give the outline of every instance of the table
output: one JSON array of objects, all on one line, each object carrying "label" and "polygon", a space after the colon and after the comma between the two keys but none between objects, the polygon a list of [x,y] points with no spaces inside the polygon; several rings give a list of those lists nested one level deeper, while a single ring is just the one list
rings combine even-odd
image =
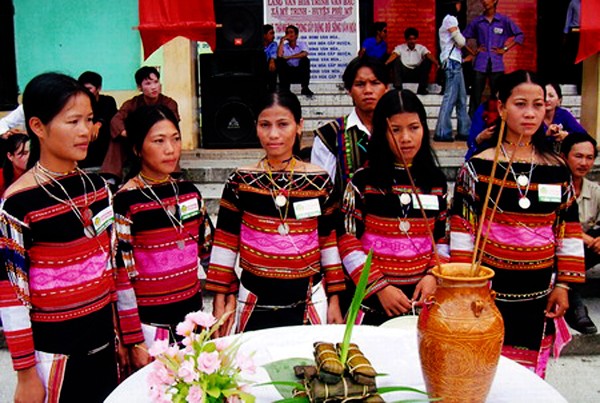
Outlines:
[{"label": "table", "polygon": [[[377,386],[410,386],[425,391],[418,353],[415,324],[398,328],[363,326],[356,326],[353,332],[352,341],[357,343],[378,372],[388,374],[377,378]],[[322,325],[320,326],[300,326],[276,328],[244,333],[236,337],[242,337],[241,351],[249,353],[254,352],[255,363],[259,366],[280,359],[296,357],[312,358],[312,345],[314,341],[342,342],[345,325]],[[524,403],[537,402],[552,403],[567,402],[554,388],[536,375],[510,359],[501,357],[497,371],[487,402],[492,403]],[[106,403],[147,403],[151,401],[148,395],[146,379],[150,369],[150,364],[127,379],[107,398]],[[281,398],[273,386],[252,387],[257,402],[271,402]],[[388,401],[423,397],[422,395],[404,392],[385,393],[382,397]],[[268,382],[269,378],[264,368],[259,368],[251,380],[258,382]]]}]

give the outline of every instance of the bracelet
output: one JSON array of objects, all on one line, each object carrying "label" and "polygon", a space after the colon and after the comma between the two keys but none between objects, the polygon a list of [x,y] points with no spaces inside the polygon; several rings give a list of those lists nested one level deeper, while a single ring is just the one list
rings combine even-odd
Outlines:
[{"label": "bracelet", "polygon": [[571,287],[568,285],[564,283],[557,283],[556,282],[555,287],[562,288],[566,290],[571,290]]}]

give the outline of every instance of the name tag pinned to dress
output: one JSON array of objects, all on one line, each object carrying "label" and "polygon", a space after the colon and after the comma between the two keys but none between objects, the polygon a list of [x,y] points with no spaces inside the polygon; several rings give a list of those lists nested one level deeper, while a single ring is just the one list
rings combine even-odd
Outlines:
[{"label": "name tag pinned to dress", "polygon": [[[434,195],[422,194],[417,195],[412,193],[412,203],[414,209],[420,209],[419,200],[420,199],[422,205],[424,210],[439,210],[439,202],[438,197]],[[418,195],[418,200],[417,198]]]},{"label": "name tag pinned to dress", "polygon": [[112,206],[108,206],[97,214],[92,220],[94,228],[96,234],[99,234],[106,229],[109,225],[113,223],[114,219],[114,215]]},{"label": "name tag pinned to dress", "polygon": [[494,34],[501,35],[503,34],[503,28],[501,27],[494,27],[493,30]]},{"label": "name tag pinned to dress", "polygon": [[562,199],[562,189],[560,185],[540,184],[538,187],[538,200],[541,202],[551,202],[560,203]]},{"label": "name tag pinned to dress", "polygon": [[319,200],[316,198],[310,199],[293,203],[296,219],[299,219],[312,217],[316,217],[321,215],[321,210]]},{"label": "name tag pinned to dress", "polygon": [[188,218],[196,215],[200,213],[199,203],[197,198],[192,198],[192,199],[178,203],[178,208],[181,220],[184,220]]}]

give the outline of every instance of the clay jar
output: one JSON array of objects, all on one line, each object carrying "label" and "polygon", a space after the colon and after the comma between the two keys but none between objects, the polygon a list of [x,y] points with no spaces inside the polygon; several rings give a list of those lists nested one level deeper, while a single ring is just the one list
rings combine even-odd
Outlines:
[{"label": "clay jar", "polygon": [[502,317],[495,305],[489,283],[494,274],[493,270],[481,266],[477,276],[472,276],[470,264],[450,263],[433,269],[433,273],[438,281],[438,288],[421,312],[418,322],[418,336],[420,360],[427,390],[431,398],[440,396],[445,403],[452,402],[484,402],[489,391],[497,368],[503,342],[504,328]]}]

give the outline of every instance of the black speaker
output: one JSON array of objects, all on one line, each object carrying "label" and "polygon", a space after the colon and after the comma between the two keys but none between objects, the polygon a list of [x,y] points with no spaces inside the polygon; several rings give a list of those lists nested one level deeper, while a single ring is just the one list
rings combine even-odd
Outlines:
[{"label": "black speaker", "polygon": [[262,0],[214,0],[215,18],[217,25],[216,50],[221,50],[244,49],[262,49],[263,5]]},{"label": "black speaker", "polygon": [[265,94],[266,86],[260,75],[254,72],[224,71],[220,69],[220,57],[216,54],[205,54],[200,56],[201,99],[202,105],[202,144],[204,148],[259,148],[260,144],[256,135],[256,122],[258,103]]}]

